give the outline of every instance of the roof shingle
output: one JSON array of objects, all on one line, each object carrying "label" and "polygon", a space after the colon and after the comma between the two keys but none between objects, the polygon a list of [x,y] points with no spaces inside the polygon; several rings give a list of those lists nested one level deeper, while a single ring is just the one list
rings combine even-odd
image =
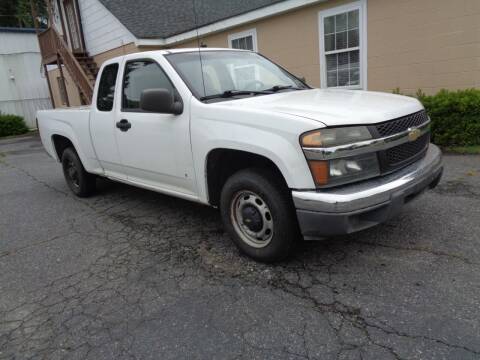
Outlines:
[{"label": "roof shingle", "polygon": [[[164,38],[179,34],[206,25],[270,5],[280,2],[285,0],[99,0],[103,5],[129,30],[138,38]],[[194,3],[197,16],[195,20]]]}]

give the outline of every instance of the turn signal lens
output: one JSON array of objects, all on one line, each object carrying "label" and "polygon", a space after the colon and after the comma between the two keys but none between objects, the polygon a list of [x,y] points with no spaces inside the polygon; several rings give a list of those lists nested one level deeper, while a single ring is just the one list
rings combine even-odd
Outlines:
[{"label": "turn signal lens", "polygon": [[349,127],[331,128],[326,128],[305,133],[300,137],[301,146],[310,148],[338,146],[371,139],[372,137],[367,127],[361,126],[347,126]]},{"label": "turn signal lens", "polygon": [[309,166],[314,180],[316,184],[316,185],[321,186],[325,185],[328,183],[329,173],[329,169],[328,162],[326,161],[309,161]]},{"label": "turn signal lens", "polygon": [[315,131],[306,134],[302,136],[301,141],[302,146],[307,147],[318,147],[322,145],[322,140],[320,131]]}]

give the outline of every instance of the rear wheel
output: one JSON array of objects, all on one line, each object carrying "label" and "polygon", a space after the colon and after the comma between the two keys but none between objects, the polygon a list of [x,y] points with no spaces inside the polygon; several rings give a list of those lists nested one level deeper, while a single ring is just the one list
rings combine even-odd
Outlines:
[{"label": "rear wheel", "polygon": [[68,186],[75,195],[79,197],[86,197],[90,195],[94,192],[96,183],[96,177],[85,170],[76,151],[70,147],[65,149],[62,155],[62,165],[64,176]]},{"label": "rear wheel", "polygon": [[297,220],[287,188],[273,173],[259,169],[245,169],[236,173],[229,178],[222,189],[221,198],[221,215],[225,226],[238,248],[247,255],[258,261],[269,262],[281,260],[291,254],[295,243],[299,236]]}]

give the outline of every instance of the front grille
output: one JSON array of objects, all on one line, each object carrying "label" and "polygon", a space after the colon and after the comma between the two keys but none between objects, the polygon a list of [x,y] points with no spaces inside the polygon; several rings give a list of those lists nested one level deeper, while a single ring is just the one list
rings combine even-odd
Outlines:
[{"label": "front grille", "polygon": [[417,157],[421,155],[426,148],[429,143],[430,137],[428,132],[412,142],[408,142],[386,150],[385,153],[386,164],[384,164],[390,168],[400,166],[407,162],[411,161]]},{"label": "front grille", "polygon": [[[430,140],[430,135],[428,132],[416,140],[411,142],[404,143],[386,150],[378,152],[378,157],[382,174],[389,173],[405,166],[421,158],[425,153],[428,148]],[[427,113],[423,110],[397,119],[396,119],[373,125],[370,128],[371,133],[377,138],[385,137],[403,132],[412,127],[417,127],[429,121]]]},{"label": "front grille", "polygon": [[428,117],[425,111],[423,110],[416,113],[411,114],[394,120],[392,120],[375,125],[375,127],[380,137],[383,137],[399,133],[405,131],[409,128],[418,126],[428,121]]}]

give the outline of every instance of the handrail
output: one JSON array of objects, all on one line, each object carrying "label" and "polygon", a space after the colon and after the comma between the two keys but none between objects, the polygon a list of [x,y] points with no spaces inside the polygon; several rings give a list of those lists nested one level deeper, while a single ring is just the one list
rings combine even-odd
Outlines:
[{"label": "handrail", "polygon": [[93,95],[93,87],[84,70],[68,47],[67,43],[65,41],[57,32],[53,27],[50,27],[38,35],[39,44],[44,64],[45,63],[51,62],[59,56],[74,81],[78,86],[81,91],[90,102]]}]

